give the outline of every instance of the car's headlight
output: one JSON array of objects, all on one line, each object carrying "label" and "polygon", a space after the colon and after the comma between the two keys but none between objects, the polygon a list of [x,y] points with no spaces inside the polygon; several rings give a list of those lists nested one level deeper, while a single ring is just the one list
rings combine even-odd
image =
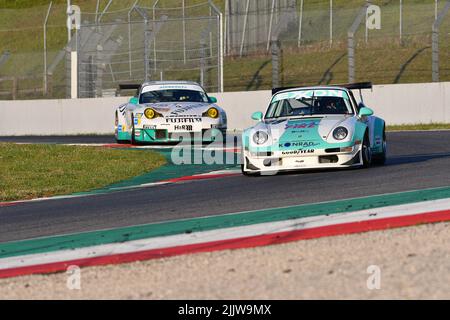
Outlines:
[{"label": "car's headlight", "polygon": [[344,127],[337,127],[333,132],[333,137],[337,140],[344,140],[348,135],[348,130]]},{"label": "car's headlight", "polygon": [[206,115],[211,118],[217,118],[219,116],[219,112],[217,108],[213,107],[212,107],[207,110]]},{"label": "car's headlight", "polygon": [[156,113],[153,109],[149,108],[148,108],[146,109],[145,109],[144,113],[146,117],[146,118],[151,119],[155,118],[156,114]]},{"label": "car's headlight", "polygon": [[261,131],[257,131],[253,136],[253,139],[254,143],[260,145],[266,143],[268,139],[268,134],[265,132]]}]

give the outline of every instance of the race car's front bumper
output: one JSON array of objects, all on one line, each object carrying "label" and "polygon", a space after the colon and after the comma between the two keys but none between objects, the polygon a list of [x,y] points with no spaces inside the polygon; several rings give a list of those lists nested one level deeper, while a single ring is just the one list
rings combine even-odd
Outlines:
[{"label": "race car's front bumper", "polygon": [[285,171],[303,170],[307,169],[344,168],[362,165],[361,154],[361,145],[357,145],[341,150],[317,149],[312,153],[303,154],[299,153],[283,154],[279,152],[251,152],[244,149],[243,156],[243,167],[244,171],[249,173],[264,172],[272,173],[276,172]]},{"label": "race car's front bumper", "polygon": [[145,143],[168,143],[172,142],[174,143],[182,141],[185,142],[194,141],[211,142],[216,141],[220,139],[224,139],[226,132],[226,128],[222,128],[218,129],[202,129],[202,131],[180,132],[170,132],[166,129],[135,129],[134,138],[134,142]]}]

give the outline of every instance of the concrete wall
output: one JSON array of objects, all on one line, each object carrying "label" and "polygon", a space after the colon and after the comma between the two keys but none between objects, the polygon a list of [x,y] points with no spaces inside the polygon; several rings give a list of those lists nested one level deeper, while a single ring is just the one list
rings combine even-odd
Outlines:
[{"label": "concrete wall", "polygon": [[[59,135],[82,134],[107,134],[113,132],[114,120],[114,112],[117,106],[127,101],[125,97],[115,98],[60,100],[0,101],[0,135]],[[450,82],[442,83],[385,85],[376,85],[372,92],[364,91],[365,104],[374,109],[375,113],[386,120],[388,124],[410,124],[439,122],[450,123]],[[233,92],[213,94],[219,100],[218,104],[226,110],[228,115],[228,126],[231,130],[235,129],[239,130],[252,125],[251,114],[256,111],[264,111],[267,107],[271,95],[271,91],[252,91],[248,92]]]},{"label": "concrete wall", "polygon": [[118,98],[85,99],[65,100],[46,100],[0,101],[0,135],[61,135],[84,134],[105,134],[112,133],[114,129],[114,113],[117,106],[127,101],[127,98],[122,97]]}]

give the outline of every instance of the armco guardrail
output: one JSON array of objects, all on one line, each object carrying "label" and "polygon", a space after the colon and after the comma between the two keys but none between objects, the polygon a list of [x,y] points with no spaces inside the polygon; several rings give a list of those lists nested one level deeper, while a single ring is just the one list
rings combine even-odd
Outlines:
[{"label": "armco guardrail", "polygon": [[[69,100],[0,101],[0,135],[63,135],[86,134],[112,134],[114,127],[114,112],[117,106],[127,101],[126,97],[116,98],[82,99]],[[380,85],[374,86],[373,91],[367,91],[363,92],[365,103],[390,124],[446,123],[450,123],[450,82],[435,83]],[[268,104],[271,95],[271,91],[250,91],[248,92],[230,92],[210,95],[218,97],[218,104],[226,110],[228,115],[228,126],[230,130],[238,130],[251,126],[254,122],[250,117],[254,111],[264,111]]]}]

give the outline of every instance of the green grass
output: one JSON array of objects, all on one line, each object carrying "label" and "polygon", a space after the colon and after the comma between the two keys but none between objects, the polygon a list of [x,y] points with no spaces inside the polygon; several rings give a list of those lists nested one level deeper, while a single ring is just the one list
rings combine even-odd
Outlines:
[{"label": "green grass", "polygon": [[387,131],[405,131],[426,130],[450,130],[450,124],[444,123],[433,123],[431,124],[424,124],[404,125],[395,125],[387,126]]},{"label": "green grass", "polygon": [[165,158],[157,153],[152,151],[113,149],[94,147],[51,145],[40,144],[36,145],[21,145],[0,143],[0,201],[11,201],[58,195],[69,194],[76,192],[87,191],[105,186],[146,173],[165,164]]}]

